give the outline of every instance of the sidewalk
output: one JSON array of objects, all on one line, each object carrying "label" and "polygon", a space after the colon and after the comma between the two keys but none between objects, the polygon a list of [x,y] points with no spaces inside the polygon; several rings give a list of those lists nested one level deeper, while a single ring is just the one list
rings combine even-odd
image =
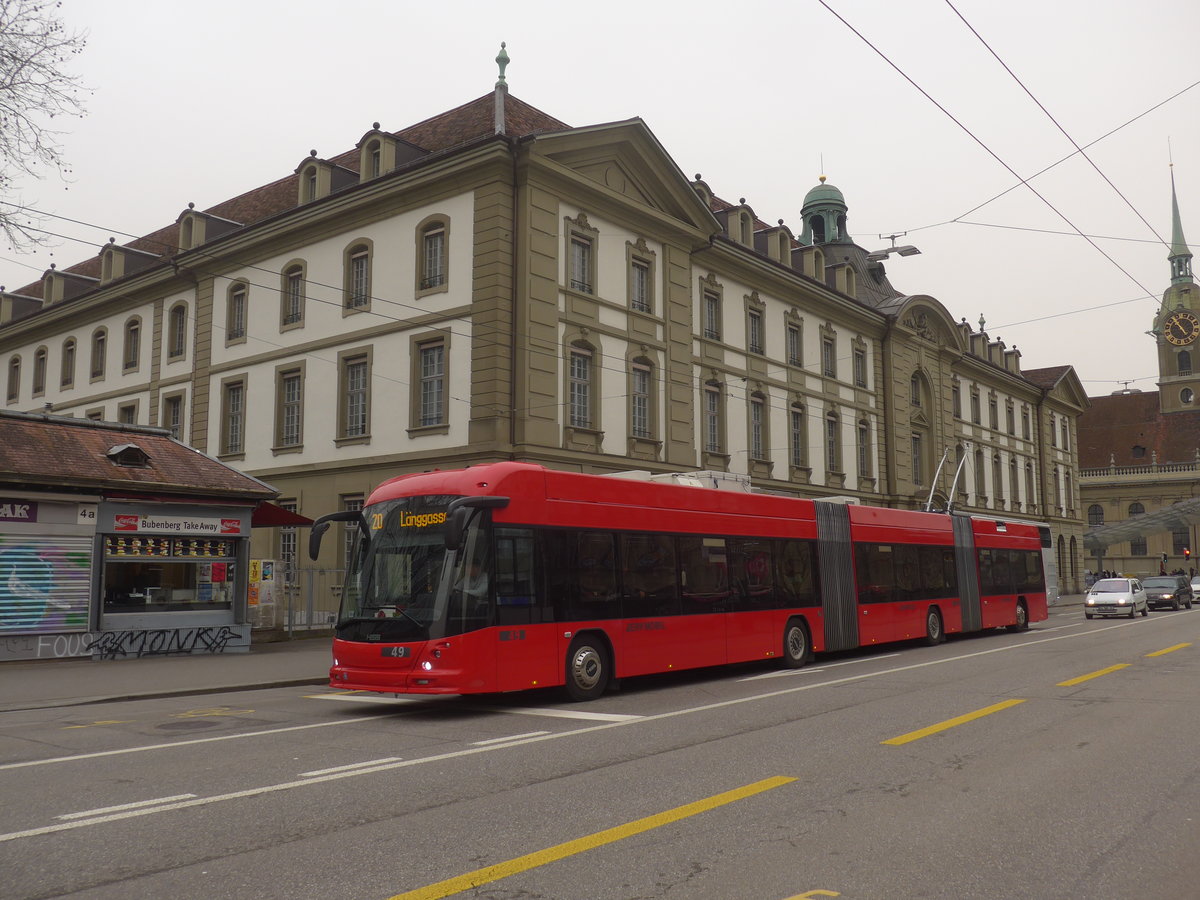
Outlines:
[{"label": "sidewalk", "polygon": [[[249,653],[210,654],[95,661],[88,659],[6,663],[0,666],[0,712],[81,705],[104,701],[193,695],[264,688],[327,684],[331,655],[331,640],[328,636],[252,644]],[[1082,605],[1084,595],[1064,595],[1051,605],[1052,611]]]},{"label": "sidewalk", "polygon": [[147,657],[121,660],[78,659],[4,663],[0,668],[0,712],[71,706],[114,700],[194,695],[261,688],[327,684],[331,657],[331,639],[326,636],[294,640],[253,644],[248,652]]}]

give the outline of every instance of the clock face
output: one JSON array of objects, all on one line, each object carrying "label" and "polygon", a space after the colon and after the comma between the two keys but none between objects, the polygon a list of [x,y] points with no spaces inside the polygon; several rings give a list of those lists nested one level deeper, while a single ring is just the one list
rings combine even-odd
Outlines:
[{"label": "clock face", "polygon": [[1169,316],[1164,322],[1164,335],[1167,341],[1176,345],[1183,345],[1188,344],[1200,337],[1200,320],[1190,312],[1178,311]]}]

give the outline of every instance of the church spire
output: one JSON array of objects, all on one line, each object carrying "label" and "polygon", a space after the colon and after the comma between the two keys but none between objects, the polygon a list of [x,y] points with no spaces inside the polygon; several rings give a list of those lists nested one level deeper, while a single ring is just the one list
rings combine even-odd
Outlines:
[{"label": "church spire", "polygon": [[1192,256],[1183,232],[1176,193],[1172,162],[1171,167],[1172,221],[1172,242],[1168,258],[1171,264],[1172,284],[1189,283],[1193,281],[1191,264]]}]

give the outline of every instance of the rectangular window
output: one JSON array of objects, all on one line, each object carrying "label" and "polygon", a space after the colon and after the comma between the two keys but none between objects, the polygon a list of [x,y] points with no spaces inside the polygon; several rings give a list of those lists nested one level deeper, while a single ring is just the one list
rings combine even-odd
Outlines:
[{"label": "rectangular window", "polygon": [[127,325],[125,336],[125,351],[123,363],[124,370],[129,371],[137,368],[140,349],[140,327],[135,321]]},{"label": "rectangular window", "polygon": [[631,372],[631,425],[633,436],[646,439],[651,437],[650,420],[650,384],[651,372],[649,366],[639,365],[633,365]]},{"label": "rectangular window", "polygon": [[827,377],[835,378],[837,374],[836,363],[836,354],[835,343],[832,338],[823,338],[821,343],[822,355],[822,374]]},{"label": "rectangular window", "polygon": [[635,310],[648,313],[652,312],[650,288],[650,267],[647,263],[635,259],[632,264],[631,275],[631,286],[630,307]]},{"label": "rectangular window", "polygon": [[[292,585],[296,583],[296,571],[298,540],[297,528],[293,526],[279,527],[279,560],[282,570],[281,574],[284,585]],[[294,500],[280,500],[276,503],[284,510],[294,513],[298,513],[298,503]]]},{"label": "rectangular window", "polygon": [[571,252],[569,285],[571,289],[587,293],[593,293],[593,286],[591,280],[593,246],[591,240],[575,235],[571,237],[570,248]]},{"label": "rectangular window", "polygon": [[973,388],[970,399],[971,409],[971,419],[973,424],[981,424],[981,412],[980,399],[978,394]]},{"label": "rectangular window", "polygon": [[444,344],[439,343],[422,346],[419,351],[420,363],[420,413],[419,422],[421,426],[428,426],[445,424],[445,385]]},{"label": "rectangular window", "polygon": [[864,350],[855,348],[853,352],[853,370],[854,384],[859,387],[867,387],[866,362],[866,355]]},{"label": "rectangular window", "polygon": [[106,350],[106,334],[103,332],[99,332],[94,335],[92,346],[91,377],[95,379],[103,377],[105,372]]},{"label": "rectangular window", "polygon": [[1057,422],[1054,414],[1050,414],[1049,419],[1049,426],[1051,445],[1053,447],[1058,447],[1058,441]]},{"label": "rectangular window", "polygon": [[123,404],[118,407],[118,421],[123,424],[136,424],[136,417],[137,409],[136,404]]},{"label": "rectangular window", "polygon": [[952,410],[954,418],[961,419],[962,415],[961,392],[961,386],[956,380],[952,385]]},{"label": "rectangular window", "polygon": [[228,454],[244,453],[245,395],[244,383],[240,382],[227,383],[224,387],[224,409],[223,413],[224,439],[223,453]]},{"label": "rectangular window", "polygon": [[364,437],[368,432],[368,361],[361,356],[343,360],[342,381],[343,414],[341,436],[346,437]]},{"label": "rectangular window", "polygon": [[802,365],[802,350],[801,331],[799,327],[794,325],[788,325],[786,335],[786,345],[788,363],[794,366],[798,366]]},{"label": "rectangular window", "polygon": [[989,425],[992,430],[999,430],[998,409],[997,401],[995,397],[989,397],[988,405],[989,411]]},{"label": "rectangular window", "polygon": [[750,410],[750,454],[752,459],[759,460],[765,459],[764,433],[765,405],[763,399],[755,397],[751,399]]},{"label": "rectangular window", "polygon": [[1015,435],[1015,422],[1014,409],[1011,402],[1006,402],[1006,429],[1009,435]]},{"label": "rectangular window", "polygon": [[349,288],[349,295],[347,299],[347,307],[353,309],[360,309],[369,306],[369,257],[367,251],[363,250],[353,254],[350,259]]},{"label": "rectangular window", "polygon": [[748,314],[748,352],[761,355],[763,352],[763,340],[762,317],[761,313],[752,309]]},{"label": "rectangular window", "polygon": [[569,421],[572,427],[591,428],[590,402],[591,398],[591,355],[589,351],[581,349],[572,349],[570,354],[569,373]]},{"label": "rectangular window", "polygon": [[73,339],[68,341],[64,344],[60,380],[60,387],[65,388],[73,386],[76,358],[76,344]]},{"label": "rectangular window", "polygon": [[912,474],[913,478],[913,483],[917,485],[925,485],[925,480],[923,462],[923,457],[922,436],[918,433],[913,433],[911,436]]},{"label": "rectangular window", "polygon": [[439,287],[446,283],[446,231],[444,225],[436,224],[425,231],[423,235],[423,272],[420,284],[422,290]]},{"label": "rectangular window", "polygon": [[840,472],[840,445],[838,431],[838,421],[833,415],[825,420],[825,433],[826,465],[828,472]]},{"label": "rectangular window", "polygon": [[721,336],[720,320],[721,316],[721,299],[719,294],[709,291],[704,291],[703,298],[704,315],[703,320],[703,333],[705,338],[712,340],[720,340]]},{"label": "rectangular window", "polygon": [[[349,569],[353,542],[359,530],[358,522],[344,522],[342,526],[342,534],[343,551],[342,558],[343,568]],[[351,496],[342,496],[341,501],[341,507],[343,511],[361,511],[363,507],[363,498],[361,494]]]},{"label": "rectangular window", "polygon": [[34,396],[38,396],[44,393],[45,389],[47,358],[47,351],[44,349],[39,349],[34,355],[32,392]]},{"label": "rectangular window", "polygon": [[1061,446],[1063,450],[1068,451],[1070,450],[1069,426],[1069,420],[1065,416],[1060,419],[1061,427]]},{"label": "rectangular window", "polygon": [[165,398],[164,405],[163,424],[170,432],[172,438],[176,440],[182,440],[182,407],[183,399],[179,396]]},{"label": "rectangular window", "polygon": [[859,422],[857,438],[858,472],[860,477],[869,477],[872,471],[870,445],[870,428],[865,420]]},{"label": "rectangular window", "polygon": [[790,436],[791,466],[796,467],[802,467],[806,465],[804,417],[804,410],[799,407],[793,407],[790,412]]},{"label": "rectangular window", "polygon": [[291,371],[280,374],[278,389],[279,415],[277,437],[278,447],[294,447],[302,444],[302,373],[298,371]]},{"label": "rectangular window", "polygon": [[722,449],[721,434],[720,399],[719,391],[714,388],[706,388],[704,395],[704,406],[705,448],[706,452],[720,453]]},{"label": "rectangular window", "polygon": [[230,341],[245,338],[246,334],[246,302],[247,290],[244,285],[239,285],[232,288],[229,295],[226,332],[226,340]]},{"label": "rectangular window", "polygon": [[1024,440],[1031,440],[1030,415],[1028,407],[1023,406],[1021,415],[1022,425],[1022,436]]}]

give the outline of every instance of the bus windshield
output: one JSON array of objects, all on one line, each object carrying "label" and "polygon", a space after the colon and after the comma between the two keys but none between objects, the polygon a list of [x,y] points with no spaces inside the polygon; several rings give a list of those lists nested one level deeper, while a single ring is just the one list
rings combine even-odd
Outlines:
[{"label": "bus windshield", "polygon": [[466,530],[461,548],[457,553],[446,550],[445,527],[448,506],[455,496],[427,495],[388,501],[367,507],[363,512],[365,528],[358,531],[352,546],[342,594],[338,628],[340,637],[396,642],[428,640],[487,624],[474,620],[485,614],[489,594],[486,513],[477,514]]},{"label": "bus windshield", "polygon": [[365,528],[358,531],[352,546],[342,593],[339,627],[365,619],[396,620],[386,626],[387,640],[424,640],[430,636],[430,625],[436,621],[437,613],[435,601],[447,553],[444,541],[444,526],[447,506],[455,497],[438,495],[404,498],[371,506],[363,511]]}]

